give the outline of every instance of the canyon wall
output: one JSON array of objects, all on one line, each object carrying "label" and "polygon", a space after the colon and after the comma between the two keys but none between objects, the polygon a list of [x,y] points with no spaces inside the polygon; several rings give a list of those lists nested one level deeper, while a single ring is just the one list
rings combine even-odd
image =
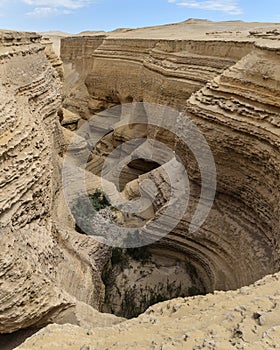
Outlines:
[{"label": "canyon wall", "polygon": [[[34,33],[25,33],[0,31],[0,75],[1,79],[0,114],[0,152],[1,156],[0,177],[1,184],[0,201],[0,241],[1,247],[0,260],[1,280],[0,301],[1,306],[0,325],[0,333],[10,333],[26,327],[39,327],[53,321],[62,322],[84,323],[87,316],[90,323],[96,321],[92,307],[97,307],[102,299],[102,285],[97,266],[102,264],[102,255],[106,257],[106,250],[99,249],[100,254],[95,257],[101,261],[97,264],[87,256],[82,248],[76,252],[68,236],[70,235],[77,245],[84,244],[83,238],[75,237],[74,229],[63,227],[62,220],[57,220],[54,211],[61,186],[60,166],[64,140],[57,112],[61,107],[62,63],[50,49],[50,44],[42,44],[40,36]],[[99,250],[96,242],[88,243],[86,250]],[[80,258],[80,254],[85,254],[84,258]]]},{"label": "canyon wall", "polygon": [[[215,24],[207,22],[195,32],[192,24],[177,25],[177,39],[168,37],[168,30],[176,30],[170,27],[158,27],[152,30],[145,29],[99,36],[71,37],[62,40],[61,53],[66,72],[66,98],[63,105],[87,119],[106,108],[122,103],[143,101],[167,105],[181,111],[197,125],[205,137],[213,153],[217,170],[217,190],[214,205],[204,225],[193,234],[186,234],[191,220],[191,213],[186,214],[177,227],[153,247],[158,254],[176,255],[180,259],[189,258],[203,280],[206,291],[221,289],[233,289],[249,284],[266,275],[279,270],[279,100],[279,49],[276,32],[268,42],[266,33],[274,32],[262,27],[263,37],[252,32],[249,24],[224,23],[223,30],[214,30]],[[187,169],[192,184],[190,207],[194,207],[199,196],[200,176],[196,161],[184,144],[167,133],[155,132],[155,138],[148,129],[143,134],[151,136],[173,148],[183,161]],[[99,175],[106,156],[118,145],[134,135],[130,127],[120,131],[117,123],[112,125],[88,163],[87,170]],[[138,185],[130,182],[140,173],[131,166],[122,173],[123,186],[137,193],[137,186],[146,178],[152,179],[159,190],[162,185],[161,167],[138,179]],[[92,117],[90,124],[102,125],[102,111],[98,117]],[[184,32],[186,38],[182,39],[183,28],[191,29]],[[160,227],[154,227],[155,232],[160,231]]]},{"label": "canyon wall", "polygon": [[137,101],[143,101],[165,104],[182,109],[190,95],[204,86],[207,81],[222,73],[224,69],[232,65],[252,49],[253,43],[226,42],[221,45],[220,41],[192,40],[170,40],[120,39],[103,36],[83,37],[85,38],[73,37],[62,39],[61,53],[66,72],[65,96],[66,94],[65,107],[70,106],[85,117],[116,104]]},{"label": "canyon wall", "polygon": [[[62,62],[52,51],[50,45],[34,33],[0,31],[0,123],[1,127],[0,142],[1,161],[0,224],[1,229],[0,278],[0,333],[10,333],[30,327],[37,329],[51,323],[71,323],[75,325],[49,326],[23,344],[21,349],[51,348],[129,348],[133,347],[157,349],[187,348],[226,349],[230,347],[260,349],[279,345],[279,246],[280,216],[279,97],[280,85],[279,56],[279,26],[264,24],[194,22],[190,21],[178,25],[122,31],[83,37],[70,37],[62,40],[61,51]],[[181,112],[180,118],[190,118],[199,128],[209,144],[215,160],[217,175],[217,189],[214,204],[206,221],[195,233],[188,230],[201,191],[201,177],[195,157],[182,141],[164,128],[164,120],[159,128],[140,128],[141,136],[150,137],[165,143],[180,157],[188,172],[190,183],[189,210],[171,232],[150,247],[150,253],[176,261],[187,262],[206,292],[234,289],[249,285],[234,292],[216,292],[212,295],[175,299],[152,307],[140,317],[109,328],[124,319],[97,312],[104,304],[105,288],[101,276],[111,257],[111,249],[90,237],[76,232],[73,218],[65,202],[63,190],[74,186],[72,172],[66,173],[62,183],[61,174],[64,153],[69,144],[73,154],[83,155],[104,130],[106,134],[96,148],[91,151],[87,168],[88,186],[92,192],[100,186],[100,171],[107,155],[123,142],[137,136],[138,127],[120,127],[119,120],[125,117],[125,108],[120,110],[120,115],[110,119],[104,109],[120,104],[141,101],[167,105]],[[175,158],[166,159],[164,165],[148,163],[148,155],[151,150],[149,142],[134,150],[140,161],[131,163],[131,155],[126,156],[131,165],[122,172],[121,193],[112,185],[108,194],[113,202],[137,198],[142,184],[148,179],[159,192],[153,207],[132,220],[151,224],[155,235],[161,231],[155,221],[168,199],[169,185],[164,166],[172,166]],[[93,130],[91,136],[81,135],[71,142],[75,129],[93,116],[90,122]],[[271,272],[275,274],[250,285]],[[174,179],[181,176],[173,167]]]}]

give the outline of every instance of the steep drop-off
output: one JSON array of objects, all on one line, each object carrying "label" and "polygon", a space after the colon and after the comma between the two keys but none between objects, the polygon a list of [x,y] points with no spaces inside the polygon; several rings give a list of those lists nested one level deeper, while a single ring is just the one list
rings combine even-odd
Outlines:
[{"label": "steep drop-off", "polygon": [[[0,257],[0,334],[11,333],[8,342],[0,335],[0,344],[20,344],[16,331],[27,328],[25,337],[49,323],[71,323],[75,325],[49,326],[30,338],[19,349],[88,349],[92,348],[187,349],[264,349],[279,346],[279,242],[280,224],[279,98],[280,84],[279,57],[279,25],[234,22],[216,23],[192,20],[176,25],[113,32],[108,34],[65,38],[61,44],[61,61],[52,51],[50,45],[35,33],[0,32],[0,124],[1,180],[0,203],[1,252]],[[86,170],[87,188],[91,195],[102,186],[100,175],[104,162],[110,153],[124,142],[138,136],[163,142],[179,156],[187,170],[190,182],[189,209],[171,232],[148,248],[152,261],[131,262],[115,275],[109,289],[104,278],[105,273],[112,270],[112,253],[111,248],[80,232],[65,202],[64,191],[75,185],[71,171],[65,171],[62,183],[61,170],[65,150],[82,158],[100,136],[104,135],[89,156]],[[156,200],[148,209],[137,215],[122,215],[119,210],[108,207],[94,218],[103,226],[102,215],[124,225],[142,225],[148,234],[160,235],[161,228],[156,221],[169,197],[171,186],[164,170],[171,169],[173,179],[181,179],[175,157],[167,157],[161,149],[157,150],[162,162],[149,162],[149,155],[154,149],[150,142],[145,142],[124,157],[128,164],[121,171],[120,192],[111,182],[117,167],[108,171],[106,185],[107,194],[112,204],[140,197],[142,185],[149,180],[144,197],[155,189],[157,193]],[[103,110],[121,104],[141,101],[170,106],[181,112],[180,118],[190,118],[199,128],[209,144],[215,160],[217,175],[217,189],[214,204],[206,220],[198,230],[188,232],[201,190],[201,176],[196,159],[183,142],[166,129],[164,117],[160,128],[140,125],[120,126],[119,122],[126,119],[126,107],[120,107],[118,115],[111,115]],[[138,318],[110,327],[124,319],[96,311],[103,309],[128,316],[120,307],[128,287],[138,288],[135,308],[141,306],[141,289],[147,285],[152,288],[144,297],[159,302],[159,295],[151,295],[164,280],[164,290],[170,290],[167,274],[180,276],[173,284],[176,290],[179,278],[187,280],[183,295],[191,294],[189,288],[199,287],[203,293],[244,287],[234,292],[216,292],[212,295],[176,299],[155,305]],[[81,134],[73,140],[74,131],[89,120],[90,134]],[[157,267],[158,276],[145,279],[152,265]],[[187,264],[188,268],[183,276],[181,267]]]},{"label": "steep drop-off", "polygon": [[[1,190],[0,195],[0,268],[1,272],[0,283],[0,333],[9,333],[29,327],[38,328],[50,322],[69,322],[77,324],[96,322],[94,315],[96,311],[90,307],[98,307],[103,294],[101,280],[95,260],[81,257],[85,249],[81,248],[76,251],[70,239],[74,239],[76,245],[83,244],[83,240],[72,230],[72,238],[67,237],[71,234],[71,228],[63,227],[61,220],[56,220],[53,210],[56,205],[56,198],[61,187],[60,165],[64,142],[57,112],[61,107],[61,93],[62,63],[50,50],[51,46],[42,43],[40,36],[34,33],[25,33],[0,31],[0,76],[1,80],[0,113],[0,152],[1,156],[0,175]],[[87,246],[87,250],[98,249],[98,245],[92,241]],[[99,250],[99,266],[102,265],[102,253],[106,257],[106,251]],[[107,319],[110,324],[114,319],[111,315]],[[99,319],[103,325],[106,321],[106,317]],[[5,342],[1,335],[0,341]]]},{"label": "steep drop-off", "polygon": [[[187,257],[194,266],[202,280],[206,291],[235,289],[253,282],[269,273],[279,271],[279,49],[277,35],[270,35],[270,40],[260,39],[261,35],[251,30],[253,24],[231,23],[216,24],[207,21],[203,24],[188,22],[177,25],[177,40],[172,39],[168,29],[175,31],[172,27],[159,27],[152,30],[141,29],[124,33],[112,33],[108,35],[66,38],[62,40],[61,53],[66,73],[65,90],[67,94],[64,105],[85,119],[89,119],[93,130],[87,142],[91,144],[92,139],[98,138],[99,129],[105,130],[106,134],[91,155],[86,169],[100,176],[105,159],[121,143],[137,136],[137,130],[133,131],[133,127],[120,128],[117,121],[125,119],[125,111],[114,121],[106,120],[106,112],[94,118],[94,114],[117,104],[143,101],[167,105],[185,113],[202,131],[213,153],[217,170],[217,190],[214,205],[204,225],[192,234],[187,233],[193,208],[189,211],[172,231],[153,246],[158,254],[174,256],[183,261]],[[132,165],[132,155],[127,156],[128,167],[123,168],[120,187],[129,199],[139,196],[140,183],[147,178],[153,181],[161,196],[161,204],[166,201],[166,191],[162,191],[164,179],[162,166],[152,171],[144,156],[154,149],[147,144],[134,151],[135,157],[141,155],[143,163]],[[153,130],[141,128],[141,137],[151,137],[168,145],[179,155],[187,169],[191,182],[190,208],[195,207],[200,187],[200,176],[196,161],[184,144],[160,128]],[[154,203],[154,213],[149,217],[150,221],[161,207]],[[272,32],[262,27],[263,37],[267,39],[266,32]],[[162,229],[153,225],[153,233]],[[182,31],[186,38],[182,40]]]}]

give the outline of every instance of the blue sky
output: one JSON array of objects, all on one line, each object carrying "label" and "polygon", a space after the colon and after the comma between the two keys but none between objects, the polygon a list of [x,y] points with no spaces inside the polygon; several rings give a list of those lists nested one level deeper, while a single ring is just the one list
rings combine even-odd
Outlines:
[{"label": "blue sky", "polygon": [[31,31],[38,31],[59,30],[73,33],[77,33],[86,30],[110,30],[122,27],[129,27],[133,28],[145,26],[179,22],[191,18],[202,18],[216,21],[235,20],[270,22],[280,22],[280,0],[166,0],[0,0],[0,28],[5,29],[11,29]]}]

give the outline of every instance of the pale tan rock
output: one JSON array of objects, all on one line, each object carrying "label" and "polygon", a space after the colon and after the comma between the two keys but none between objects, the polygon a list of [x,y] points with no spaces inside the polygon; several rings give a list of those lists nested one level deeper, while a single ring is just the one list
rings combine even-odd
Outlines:
[{"label": "pale tan rock", "polygon": [[[219,23],[189,21],[177,25],[141,29],[133,31],[121,30],[108,35],[67,38],[61,42],[65,73],[64,93],[68,96],[63,105],[87,120],[94,113],[122,102],[144,101],[170,105],[187,114],[199,127],[210,145],[216,162],[218,179],[215,203],[205,223],[196,233],[188,234],[187,230],[199,196],[199,169],[189,150],[167,131],[150,128],[117,128],[120,118],[104,115],[90,121],[96,130],[91,139],[87,133],[78,136],[71,151],[84,153],[105,130],[106,135],[91,154],[86,173],[86,186],[91,194],[101,185],[100,173],[105,159],[112,150],[131,137],[153,135],[179,153],[187,168],[191,183],[190,210],[170,233],[154,246],[158,255],[167,250],[174,258],[183,259],[186,255],[193,264],[207,292],[214,292],[205,296],[175,299],[152,307],[138,318],[110,327],[124,319],[98,313],[104,302],[104,287],[101,274],[110,257],[110,248],[76,232],[73,218],[63,197],[63,189],[74,186],[71,171],[65,175],[63,187],[60,178],[61,157],[74,134],[68,129],[62,133],[57,112],[61,107],[61,63],[35,33],[0,32],[0,124],[1,128],[0,145],[1,162],[0,177],[1,253],[0,257],[1,283],[0,297],[1,301],[0,332],[7,333],[31,326],[41,327],[51,322],[81,325],[50,325],[26,341],[19,349],[75,349],[80,348],[115,349],[185,349],[274,348],[279,345],[279,273],[260,280],[265,275],[279,271],[279,80],[279,25],[235,22]],[[169,183],[162,166],[144,173],[148,168],[147,163],[134,163],[134,169],[125,168],[123,174],[123,192],[119,193],[111,182],[107,179],[106,190],[113,204],[139,197],[141,184],[147,179],[151,181],[143,193],[149,198],[157,188],[158,194],[155,203],[134,220],[143,219],[146,226],[157,218],[168,198]],[[134,161],[133,156],[146,159],[151,147],[146,143],[131,155],[127,152],[127,160]],[[131,219],[118,214],[118,221],[125,225]],[[174,168],[173,159],[164,159],[168,167]],[[216,292],[221,289],[230,290],[246,286],[234,292]],[[161,230],[155,223],[152,234],[156,235]],[[173,170],[174,178],[179,179],[181,175]],[[113,177],[117,167],[107,173]],[[176,219],[176,213],[165,222]]]},{"label": "pale tan rock", "polygon": [[68,128],[73,131],[73,130],[77,129],[77,125],[79,121],[82,118],[76,114],[64,108],[62,110],[62,118],[61,125],[67,128]]},{"label": "pale tan rock", "polygon": [[65,153],[68,149],[68,152],[73,152],[76,154],[79,152],[81,152],[81,154],[87,150],[87,143],[84,138],[81,137],[74,132],[66,128],[64,128],[62,129],[64,140],[63,146]]},{"label": "pale tan rock", "polygon": [[[278,57],[279,51],[278,24],[230,22],[222,23],[188,21],[176,25],[110,33],[105,37],[75,37],[63,39],[61,54],[66,65],[73,64],[82,86],[86,85],[88,91],[76,89],[77,83],[69,85],[73,94],[66,103],[74,107],[81,99],[75,97],[75,92],[83,97],[83,107],[86,101],[95,101],[95,106],[99,106],[96,101],[103,102],[103,108],[122,102],[143,101],[167,104],[185,112],[199,127],[206,137],[214,155],[218,174],[218,190],[215,203],[204,226],[193,235],[182,237],[188,226],[199,195],[199,171],[195,160],[187,149],[167,131],[145,129],[143,125],[132,128],[128,126],[118,128],[118,123],[109,123],[113,130],[99,143],[86,169],[100,176],[105,159],[115,147],[131,138],[156,134],[157,140],[165,142],[178,152],[187,168],[191,180],[190,211],[170,234],[159,243],[175,251],[185,251],[196,257],[195,264],[202,276],[207,290],[224,289],[234,289],[252,282],[268,273],[279,271],[278,253],[272,248],[271,241],[278,241],[279,219],[279,181],[279,72]],[[123,167],[120,186],[128,198],[139,197],[139,186],[146,177],[152,178],[161,195],[158,203],[156,217],[161,215],[160,208],[168,199],[168,181],[162,177],[163,169],[155,170],[144,176],[135,162],[135,167]],[[151,148],[140,147],[126,158],[128,164],[135,157],[145,158]],[[86,49],[83,57],[88,64],[80,65],[78,60],[83,44]],[[251,30],[269,31],[269,36],[252,35]],[[117,166],[107,174],[113,180],[119,170]],[[83,109],[83,114],[89,118],[90,110]],[[151,210],[145,218],[151,218],[154,214]],[[154,226],[152,234],[161,229]]]},{"label": "pale tan rock", "polygon": [[[51,325],[40,331],[16,349],[25,350],[40,349],[44,350],[57,349],[76,349],[85,345],[97,349],[147,349],[159,347],[166,349],[231,349],[258,349],[277,348],[280,339],[279,326],[279,311],[272,300],[278,301],[280,295],[275,292],[279,286],[279,274],[266,277],[248,288],[248,294],[244,294],[239,291],[218,292],[213,295],[200,296],[189,298],[181,298],[168,301],[152,306],[143,314],[137,318],[109,328],[98,328],[91,330],[92,334],[88,334],[86,328],[68,325]],[[261,326],[253,316],[256,310],[270,315],[270,321]],[[240,305],[247,305],[241,309]]]},{"label": "pale tan rock", "polygon": [[[59,168],[59,158],[65,145],[57,113],[61,105],[61,79],[57,56],[47,54],[45,44],[40,42],[40,36],[34,33],[25,33],[0,31],[0,77],[1,81],[0,108],[0,154],[1,158],[0,173],[1,190],[0,195],[0,238],[1,251],[0,255],[1,283],[0,297],[1,301],[0,333],[10,333],[29,326],[38,327],[54,321],[63,321],[64,317],[76,323],[86,324],[90,314],[96,323],[96,314],[92,307],[98,307],[102,300],[102,286],[98,290],[93,287],[102,285],[99,270],[106,261],[106,253],[99,249],[105,257],[105,262],[96,254],[96,260],[90,260],[85,252],[85,257],[77,258],[77,254],[83,254],[84,248],[75,246],[69,237],[73,233],[76,246],[80,244],[88,237],[82,237],[69,227],[64,226],[54,214],[56,196],[61,187]],[[99,250],[95,242],[86,246],[88,250]],[[115,322],[110,314],[107,322]],[[105,321],[105,314],[103,320],[98,317],[103,325]],[[75,248],[81,252],[76,254]]]},{"label": "pale tan rock", "polygon": [[[97,36],[74,36],[61,39],[61,55],[66,71],[65,93],[67,97],[64,104],[78,111],[86,120],[92,115],[115,104],[136,101],[145,101],[166,104],[183,110],[186,101],[190,95],[251,51],[258,37],[251,35],[251,31],[269,31],[271,37],[276,38],[279,30],[279,24],[263,23],[225,22],[197,21],[193,20],[164,26],[141,28],[134,30],[117,31]],[[79,59],[83,54],[83,62]]]}]

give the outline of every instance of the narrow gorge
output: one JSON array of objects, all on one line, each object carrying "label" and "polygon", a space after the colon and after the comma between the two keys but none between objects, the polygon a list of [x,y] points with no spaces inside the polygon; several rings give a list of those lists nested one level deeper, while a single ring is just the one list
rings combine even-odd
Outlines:
[{"label": "narrow gorge", "polygon": [[[0,212],[1,238],[0,341],[10,350],[41,328],[38,333],[26,340],[18,349],[61,349],[227,349],[271,349],[280,342],[279,296],[280,170],[280,65],[280,25],[265,23],[223,22],[189,20],[173,25],[129,30],[123,29],[103,34],[76,35],[63,38],[60,44],[60,57],[55,54],[50,41],[34,33],[0,31],[1,123]],[[88,211],[80,190],[86,189],[95,212],[93,218]],[[124,245],[118,245],[119,230],[128,229]],[[207,213],[204,219],[195,221],[198,207]],[[129,203],[140,203],[139,212],[129,211]],[[83,170],[84,182],[79,184],[79,174]],[[176,192],[178,203],[171,198]],[[199,141],[198,130],[205,143]],[[143,337],[148,328],[149,336]]]}]

